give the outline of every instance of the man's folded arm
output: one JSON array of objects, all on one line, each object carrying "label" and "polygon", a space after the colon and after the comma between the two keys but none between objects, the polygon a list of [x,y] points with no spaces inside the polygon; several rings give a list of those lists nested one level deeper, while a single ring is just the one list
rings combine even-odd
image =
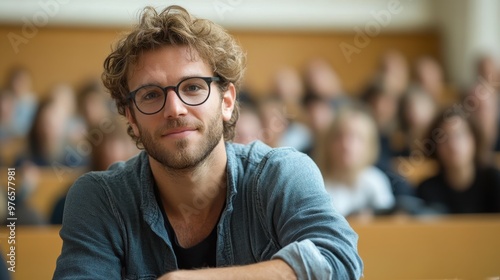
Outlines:
[{"label": "man's folded arm", "polygon": [[325,189],[323,179],[319,170],[312,160],[304,154],[298,153],[289,153],[283,155],[279,154],[269,159],[262,171],[258,203],[257,207],[263,211],[262,222],[274,236],[270,236],[282,248],[271,258],[283,260],[292,267],[296,274],[298,279],[359,279],[362,275],[363,265],[357,251],[357,245],[358,237],[343,216],[334,209],[330,197]]},{"label": "man's folded arm", "polygon": [[159,278],[159,280],[179,280],[183,279],[190,280],[222,280],[245,279],[277,279],[275,280],[285,279],[289,280],[297,279],[293,269],[288,264],[281,260],[271,260],[254,264],[239,266],[216,268],[212,268],[197,270],[181,270],[169,273]]},{"label": "man's folded arm", "polygon": [[61,254],[58,259],[54,279],[121,279],[121,268],[120,255],[122,255],[118,222],[114,215],[109,197],[98,181],[88,174],[78,179],[70,189],[66,199],[62,229],[60,235],[63,241],[63,246]]}]

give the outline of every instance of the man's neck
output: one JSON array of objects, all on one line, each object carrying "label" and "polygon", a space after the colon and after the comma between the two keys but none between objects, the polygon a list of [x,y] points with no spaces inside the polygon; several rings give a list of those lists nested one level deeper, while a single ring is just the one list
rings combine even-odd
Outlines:
[{"label": "man's neck", "polygon": [[226,172],[227,156],[225,148],[224,141],[221,141],[204,161],[192,169],[186,170],[170,170],[155,160],[150,157],[150,165],[166,212],[170,219],[179,219],[188,222],[195,220],[203,220],[215,212],[220,213],[225,202],[226,192]]}]

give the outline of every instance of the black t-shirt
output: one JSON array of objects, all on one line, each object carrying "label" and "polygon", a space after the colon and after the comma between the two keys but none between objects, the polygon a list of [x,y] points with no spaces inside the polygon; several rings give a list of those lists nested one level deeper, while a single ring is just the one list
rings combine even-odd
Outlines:
[{"label": "black t-shirt", "polygon": [[155,186],[155,194],[157,202],[161,210],[166,230],[173,241],[172,246],[177,259],[177,264],[179,269],[192,269],[208,267],[216,267],[216,255],[217,233],[217,223],[214,227],[209,235],[199,243],[189,248],[184,248],[179,245],[176,235],[169,221],[160,198],[157,186]]},{"label": "black t-shirt", "polygon": [[500,172],[494,168],[483,168],[481,169],[476,169],[476,176],[471,186],[463,191],[457,191],[450,186],[446,180],[443,172],[421,183],[417,190],[417,195],[425,201],[427,205],[435,208],[447,213],[457,214],[474,213],[500,213]]}]

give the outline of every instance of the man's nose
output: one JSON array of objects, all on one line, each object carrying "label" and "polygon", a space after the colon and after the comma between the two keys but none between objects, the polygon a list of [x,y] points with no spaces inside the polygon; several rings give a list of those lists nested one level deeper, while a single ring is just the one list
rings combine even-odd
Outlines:
[{"label": "man's nose", "polygon": [[166,118],[176,118],[180,116],[185,115],[187,112],[186,103],[185,105],[176,93],[173,87],[171,88],[167,88],[165,92],[166,96],[166,98],[165,105],[163,111],[165,119]]}]

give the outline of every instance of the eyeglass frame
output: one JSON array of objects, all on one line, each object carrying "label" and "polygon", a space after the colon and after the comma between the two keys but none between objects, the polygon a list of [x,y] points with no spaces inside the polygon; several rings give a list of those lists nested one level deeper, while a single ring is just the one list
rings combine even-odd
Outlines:
[{"label": "eyeglass frame", "polygon": [[[211,92],[211,83],[221,81],[221,78],[216,76],[210,77],[199,77],[196,76],[192,77],[187,77],[178,82],[176,86],[170,86],[162,87],[158,85],[143,85],[136,89],[132,91],[127,95],[129,95],[127,99],[132,101],[139,112],[146,115],[153,115],[163,110],[166,104],[166,100],[168,93],[169,89],[173,89],[178,98],[186,105],[191,106],[199,106],[206,102],[210,96]],[[159,110],[155,112],[151,113],[146,113],[141,110],[137,104],[135,97],[138,91],[144,88],[151,86],[155,86],[163,90],[164,95],[164,99],[163,104]],[[195,78],[204,80],[207,84],[208,88],[208,93],[206,98],[200,103],[193,105],[188,103],[183,100],[179,93],[179,87],[184,81]]]}]

